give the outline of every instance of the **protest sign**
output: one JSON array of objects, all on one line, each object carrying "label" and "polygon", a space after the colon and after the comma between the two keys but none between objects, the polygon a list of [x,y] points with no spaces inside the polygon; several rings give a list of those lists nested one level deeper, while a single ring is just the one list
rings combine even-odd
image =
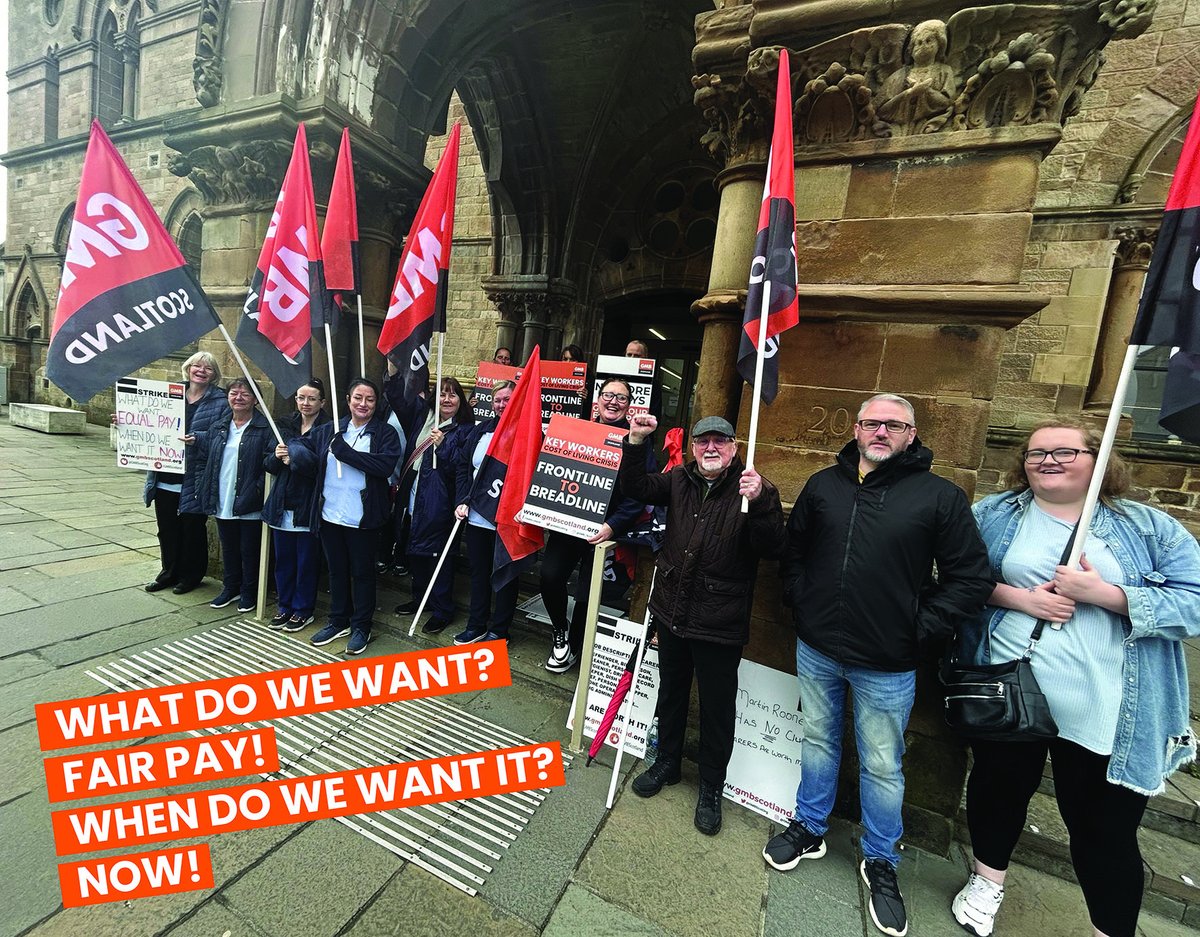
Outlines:
[{"label": "protest sign", "polygon": [[605,381],[615,377],[630,383],[632,395],[627,417],[649,412],[655,371],[655,359],[642,359],[611,355],[600,355],[597,360],[596,377],[593,388],[591,413],[594,419],[598,417],[598,396]]},{"label": "protest sign", "polygon": [[115,416],[117,431],[117,463],[122,468],[178,473],[184,472],[184,445],[179,438],[184,434],[185,384],[135,378],[121,378],[115,384]]},{"label": "protest sign", "polygon": [[[645,626],[641,623],[602,614],[598,617],[595,643],[589,680],[587,705],[583,733],[589,738],[594,738],[617,685],[634,650],[639,633],[644,634]],[[659,684],[658,652],[656,646],[647,646],[637,680],[630,691],[632,702],[628,717],[625,751],[636,757],[645,757],[648,731],[654,717]],[[619,741],[621,723],[619,719],[614,722],[604,743],[615,749]],[[573,696],[566,728],[572,729],[576,699]]]},{"label": "protest sign", "polygon": [[[585,403],[583,393],[586,380],[586,365],[581,363],[541,361],[541,401],[543,425],[547,425],[553,415],[582,416]],[[473,410],[477,421],[492,418],[492,387],[499,381],[517,381],[523,369],[498,364],[488,361],[480,361],[476,374],[474,395],[475,403]]]},{"label": "protest sign", "polygon": [[602,424],[558,415],[551,418],[533,473],[529,490],[519,517],[523,521],[551,530],[586,539],[596,535],[604,523],[620,463],[622,440],[627,431]]},{"label": "protest sign", "polygon": [[798,709],[798,688],[795,676],[743,659],[739,665],[734,749],[727,770],[724,792],[725,797],[781,824],[787,824],[792,818],[801,768],[801,741],[803,737],[803,718]]}]

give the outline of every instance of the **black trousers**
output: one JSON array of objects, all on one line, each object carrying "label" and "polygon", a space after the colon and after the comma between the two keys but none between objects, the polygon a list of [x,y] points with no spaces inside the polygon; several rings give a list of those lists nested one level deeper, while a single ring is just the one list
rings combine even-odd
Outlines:
[{"label": "black trousers", "polygon": [[1005,870],[1025,823],[1028,805],[1040,782],[1048,751],[1052,762],[1057,803],[1069,835],[1072,862],[1094,927],[1111,937],[1134,937],[1143,891],[1143,866],[1136,834],[1149,798],[1105,780],[1109,757],[1093,753],[1072,742],[1058,739],[1048,742],[973,742],[974,763],[967,785],[967,816],[975,859],[997,870]]},{"label": "black trousers", "polygon": [[492,575],[496,537],[496,531],[468,524],[465,536],[471,575],[470,601],[467,631],[471,633],[490,632],[507,638],[515,612],[519,591],[519,580],[515,579],[498,590],[493,590]]},{"label": "black trousers", "polygon": [[259,520],[222,519],[217,518],[216,522],[221,543],[224,591],[240,595],[239,607],[245,607],[256,602],[257,596],[259,558],[263,523]]},{"label": "black trousers", "polygon": [[330,610],[328,623],[344,626],[348,625],[352,631],[370,634],[376,603],[376,578],[375,561],[379,530],[347,527],[322,521],[320,528],[320,538],[329,571]]},{"label": "black trousers", "polygon": [[[544,603],[555,633],[568,633],[571,650],[578,656],[582,653],[591,571],[591,555],[594,547],[585,540],[557,532],[548,532],[541,561],[540,587]],[[581,566],[576,589],[574,609],[569,622],[567,618],[568,592],[568,581],[575,568]]]},{"label": "black trousers", "polygon": [[656,629],[658,636],[660,683],[656,713],[659,720],[659,757],[679,762],[682,757],[693,675],[697,679],[700,710],[699,772],[702,781],[723,789],[727,765],[733,751],[738,674],[743,647],[678,637],[661,625]]},{"label": "black trousers", "polygon": [[[450,555],[446,556],[433,587],[426,609],[433,617],[447,621],[452,618],[455,610],[453,595],[453,579],[455,559],[452,544]],[[419,602],[429,585],[440,557],[409,553],[407,558],[408,566],[412,575],[412,593],[414,601]]]},{"label": "black trousers", "polygon": [[162,568],[156,579],[161,582],[196,585],[206,576],[208,563],[207,516],[202,514],[182,514],[178,513],[180,493],[155,488],[152,500],[155,513]]}]

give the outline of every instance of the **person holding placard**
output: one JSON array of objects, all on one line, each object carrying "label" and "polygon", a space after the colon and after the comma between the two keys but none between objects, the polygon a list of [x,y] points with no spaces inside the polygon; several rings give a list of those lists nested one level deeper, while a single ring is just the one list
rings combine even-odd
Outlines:
[{"label": "person holding placard", "polygon": [[[783,513],[777,488],[739,460],[733,426],[715,415],[698,421],[691,432],[694,460],[663,474],[649,472],[643,451],[658,422],[652,414],[636,414],[625,441],[618,482],[633,499],[669,508],[664,541],[656,561],[655,585],[648,603],[658,638],[660,681],[657,715],[659,720],[659,756],[631,785],[636,795],[649,798],[681,780],[682,755],[693,677],[697,680],[700,700],[699,793],[693,824],[705,835],[716,835],[722,825],[721,804],[727,766],[733,751],[739,666],[743,647],[748,641],[750,614],[759,559],[777,556],[784,546]],[[742,497],[749,499],[748,513],[741,513]]]},{"label": "person holding placard", "polygon": [[280,428],[288,442],[277,446],[266,459],[265,469],[275,477],[263,511],[264,519],[272,530],[278,610],[268,627],[289,632],[300,631],[314,620],[320,550],[317,536],[308,525],[315,493],[313,479],[293,472],[290,467],[289,441],[308,436],[315,429],[332,421],[324,410],[325,394],[322,382],[315,377],[297,390],[295,400],[297,412]]},{"label": "person holding placard", "polygon": [[[195,493],[197,476],[194,456],[186,459],[184,473],[147,472],[143,496],[146,506],[154,506],[162,567],[155,579],[144,587],[148,593],[173,587],[174,594],[186,594],[197,587],[206,574],[208,561],[207,516],[199,507]],[[228,418],[228,405],[225,394],[220,387],[221,371],[216,358],[208,352],[197,352],[189,357],[180,368],[185,384],[185,415],[183,435],[205,433],[212,425]]]},{"label": "person holding placard", "polygon": [[455,517],[467,521],[466,544],[471,573],[469,617],[466,628],[454,637],[454,645],[464,645],[481,641],[507,639],[516,608],[519,590],[519,579],[515,578],[497,591],[493,591],[492,578],[497,533],[495,526],[463,500],[470,493],[475,476],[486,455],[500,418],[512,397],[515,385],[508,381],[499,381],[492,388],[493,418],[477,424],[466,433],[459,449],[455,495],[460,502],[455,509]]},{"label": "person holding placard", "polygon": [[196,463],[201,479],[198,489],[199,503],[206,513],[215,517],[220,538],[223,570],[223,589],[209,604],[213,609],[223,608],[236,600],[239,613],[253,611],[257,602],[258,568],[262,529],[261,524],[265,482],[265,457],[272,450],[273,435],[267,419],[257,411],[257,401],[247,379],[235,378],[227,387],[227,398],[231,413],[229,420],[216,424],[196,446]]},{"label": "person holding placard", "polygon": [[[548,531],[541,563],[540,587],[544,604],[552,626],[552,647],[544,669],[554,673],[565,673],[575,666],[582,652],[591,576],[590,563],[583,563],[579,573],[573,612],[569,620],[567,614],[569,578],[594,545],[619,537],[631,528],[641,515],[644,505],[632,498],[624,496],[617,485],[612,493],[604,523],[595,535],[585,540],[562,532]],[[632,395],[629,382],[614,377],[604,383],[598,396],[599,423],[621,429],[629,430],[627,415]],[[656,464],[652,447],[644,446],[647,472],[653,472]]]},{"label": "person holding placard", "polygon": [[310,638],[314,646],[324,646],[349,635],[346,654],[362,654],[370,640],[376,601],[375,554],[379,528],[389,519],[389,479],[404,449],[396,431],[376,413],[380,390],[371,380],[359,377],[350,382],[347,399],[349,413],[336,425],[332,422],[319,426],[309,436],[296,439],[287,451],[294,470],[313,479],[315,492],[309,526],[318,531],[329,572],[330,606],[328,623]]}]

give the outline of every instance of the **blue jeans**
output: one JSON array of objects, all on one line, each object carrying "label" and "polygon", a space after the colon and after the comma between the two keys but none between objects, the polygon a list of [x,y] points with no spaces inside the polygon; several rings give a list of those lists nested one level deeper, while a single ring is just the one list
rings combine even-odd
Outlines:
[{"label": "blue jeans", "polygon": [[905,785],[900,762],[905,750],[903,737],[914,701],[915,671],[892,673],[839,664],[797,639],[796,659],[802,712],[805,718],[801,757],[801,781],[798,788],[795,818],[816,836],[823,836],[828,828],[828,819],[835,799],[840,762],[846,687],[854,689],[854,724],[860,764],[859,787],[864,834],[860,843],[865,859],[883,859],[895,866],[900,860],[897,846],[903,831],[901,812]]}]

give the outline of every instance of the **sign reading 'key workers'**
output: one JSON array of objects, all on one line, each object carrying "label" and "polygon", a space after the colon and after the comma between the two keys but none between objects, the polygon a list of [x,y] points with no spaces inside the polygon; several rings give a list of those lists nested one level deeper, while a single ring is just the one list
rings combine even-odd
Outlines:
[{"label": "sign reading 'key workers'", "polygon": [[602,424],[556,415],[551,420],[536,464],[520,519],[548,530],[586,539],[596,535],[603,524],[613,492],[621,458],[621,447],[626,431]]}]

